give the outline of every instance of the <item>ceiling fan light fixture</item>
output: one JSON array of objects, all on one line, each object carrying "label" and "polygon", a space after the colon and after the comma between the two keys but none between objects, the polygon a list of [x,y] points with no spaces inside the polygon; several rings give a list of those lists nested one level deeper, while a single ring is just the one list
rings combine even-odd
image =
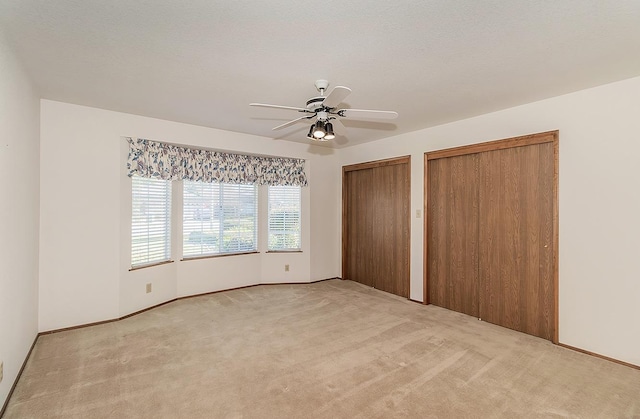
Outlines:
[{"label": "ceiling fan light fixture", "polygon": [[315,124],[312,124],[309,130],[307,137],[308,139],[315,140],[315,136],[314,138],[313,133],[315,126]]},{"label": "ceiling fan light fixture", "polygon": [[312,127],[312,133],[314,138],[317,139],[322,139],[325,137],[326,133],[325,128],[325,124],[321,121],[317,121]]},{"label": "ceiling fan light fixture", "polygon": [[325,126],[326,133],[324,137],[324,139],[328,140],[332,140],[335,139],[335,135],[333,130],[333,126],[332,123],[328,122],[330,123],[326,123]]}]

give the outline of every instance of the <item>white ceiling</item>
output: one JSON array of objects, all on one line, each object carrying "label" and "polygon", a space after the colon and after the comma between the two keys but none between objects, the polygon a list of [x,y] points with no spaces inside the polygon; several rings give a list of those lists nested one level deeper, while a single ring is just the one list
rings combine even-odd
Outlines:
[{"label": "white ceiling", "polygon": [[344,85],[354,90],[342,107],[394,110],[401,114],[395,121],[375,122],[345,120],[349,135],[337,138],[328,146],[342,147],[371,141],[590,87],[640,75],[640,0],[441,0],[399,1],[331,0],[308,2],[289,0],[137,0],[0,0],[0,26],[44,98],[303,143],[309,126],[304,122],[276,132],[270,129],[300,115],[294,111],[248,107],[251,101],[299,107],[316,94],[314,80],[327,78],[333,86]]}]

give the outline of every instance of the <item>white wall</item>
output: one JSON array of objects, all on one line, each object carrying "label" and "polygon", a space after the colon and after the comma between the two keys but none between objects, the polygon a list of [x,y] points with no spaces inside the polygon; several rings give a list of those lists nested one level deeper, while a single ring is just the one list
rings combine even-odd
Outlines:
[{"label": "white wall", "polygon": [[[332,150],[259,137],[57,102],[42,99],[41,106],[42,137],[41,186],[40,310],[39,329],[43,331],[115,318],[177,297],[254,284],[272,282],[305,282],[339,276],[340,266],[336,255],[337,229],[325,229],[324,219],[334,227],[338,221],[335,208],[339,205],[333,188],[339,169]],[[308,159],[306,167],[310,188],[303,188],[303,253],[288,254],[265,253],[186,261],[180,261],[180,239],[181,183],[174,181],[174,263],[130,272],[130,225],[131,203],[130,180],[126,175],[127,146],[123,135],[222,150]],[[154,292],[146,294],[144,285],[152,282]],[[260,221],[262,232],[266,231],[264,216]],[[284,272],[284,263],[290,264],[290,272]],[[261,240],[260,250],[265,250],[265,241]]]},{"label": "white wall", "polygon": [[635,364],[640,365],[640,259],[640,172],[638,162],[640,145],[640,77],[627,80],[481,116],[341,150],[339,157],[342,165],[410,154],[412,158],[411,203],[413,221],[411,235],[411,298],[422,301],[423,287],[423,218],[415,219],[415,210],[423,208],[423,152],[559,129],[559,242],[559,342]]},{"label": "white wall", "polygon": [[0,384],[0,407],[2,406],[37,333],[38,291],[38,248],[39,156],[39,98],[25,73],[2,36],[0,36],[0,266],[0,361],[4,362],[4,378]]}]

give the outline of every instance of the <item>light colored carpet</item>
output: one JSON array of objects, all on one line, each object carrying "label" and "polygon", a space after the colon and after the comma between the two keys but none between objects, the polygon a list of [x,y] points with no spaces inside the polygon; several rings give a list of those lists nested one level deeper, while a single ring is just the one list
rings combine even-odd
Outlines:
[{"label": "light colored carpet", "polygon": [[473,318],[433,306],[424,306],[348,281],[332,280],[314,284],[261,286],[178,301],[118,322],[40,337],[7,409],[5,419],[14,418],[486,418],[547,418],[552,417],[607,418],[640,417],[640,371],[552,345],[549,342],[479,321]]}]

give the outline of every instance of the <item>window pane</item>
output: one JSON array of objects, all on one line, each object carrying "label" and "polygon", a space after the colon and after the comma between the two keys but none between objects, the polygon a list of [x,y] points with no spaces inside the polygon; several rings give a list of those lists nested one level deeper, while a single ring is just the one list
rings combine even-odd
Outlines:
[{"label": "window pane", "polygon": [[170,237],[171,223],[171,181],[133,176],[132,183],[131,263],[131,267],[166,261],[171,259]]},{"label": "window pane", "polygon": [[184,181],[183,242],[183,257],[189,257],[230,253],[238,253],[257,250],[257,189],[256,185],[211,183]]},{"label": "window pane", "polygon": [[268,250],[299,250],[301,247],[300,226],[301,198],[301,187],[297,186],[269,186],[268,231]]}]

